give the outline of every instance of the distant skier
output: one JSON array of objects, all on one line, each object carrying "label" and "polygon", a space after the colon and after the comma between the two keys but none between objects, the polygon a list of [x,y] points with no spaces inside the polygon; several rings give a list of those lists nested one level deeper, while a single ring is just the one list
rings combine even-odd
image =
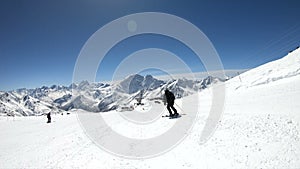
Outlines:
[{"label": "distant skier", "polygon": [[[172,117],[176,117],[180,114],[178,114],[176,109],[174,107],[174,102],[175,98],[174,94],[167,89],[165,91],[165,100],[167,103],[167,108],[169,112],[171,118]],[[174,113],[173,115],[171,109],[172,109]]]},{"label": "distant skier", "polygon": [[48,119],[47,123],[51,123],[51,113],[49,113],[51,112],[47,113],[47,119]]}]

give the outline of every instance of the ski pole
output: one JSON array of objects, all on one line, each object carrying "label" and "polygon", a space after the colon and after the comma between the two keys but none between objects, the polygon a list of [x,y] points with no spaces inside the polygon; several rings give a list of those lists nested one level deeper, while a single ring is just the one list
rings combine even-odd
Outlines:
[{"label": "ski pole", "polygon": [[182,108],[180,107],[174,102],[175,105],[183,112],[184,112]]}]

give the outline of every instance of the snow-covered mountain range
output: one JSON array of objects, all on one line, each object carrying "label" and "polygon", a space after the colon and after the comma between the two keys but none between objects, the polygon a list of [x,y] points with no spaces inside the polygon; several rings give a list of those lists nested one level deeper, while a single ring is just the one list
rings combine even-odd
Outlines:
[{"label": "snow-covered mountain range", "polygon": [[92,112],[102,112],[116,109],[120,106],[126,106],[137,98],[142,96],[143,99],[162,99],[164,89],[168,88],[174,92],[177,98],[180,98],[194,93],[199,90],[204,89],[213,84],[223,80],[210,76],[204,79],[198,80],[189,80],[184,78],[169,80],[159,80],[151,76],[152,75],[143,76],[136,74],[128,77],[121,81],[112,84],[94,83],[90,83],[87,81],[83,81],[78,84],[73,84],[67,87],[63,86],[53,85],[49,87],[45,86],[34,89],[22,89],[6,92],[0,92],[0,115],[15,115],[20,116],[41,115],[48,112],[57,113],[73,109],[81,109]]},{"label": "snow-covered mountain range", "polygon": [[[193,80],[182,78],[167,80],[159,80],[150,75],[144,76],[136,74],[129,76],[123,80],[111,84],[97,83],[91,83],[87,81],[83,81],[78,84],[72,84],[67,87],[65,86],[53,85],[49,87],[45,86],[34,89],[19,89],[7,92],[0,91],[0,115],[15,115],[20,116],[41,115],[48,112],[57,113],[74,109],[81,109],[92,112],[103,112],[117,109],[118,107],[127,106],[140,97],[150,100],[156,99],[159,100],[163,98],[163,91],[167,88],[174,92],[177,98],[188,96],[200,90],[206,89],[211,85],[225,80],[209,76],[203,79]],[[286,56],[280,59],[263,65],[248,71],[227,81],[226,85],[235,90],[242,88],[250,88],[282,79],[295,76],[300,74],[300,59],[299,57],[300,49],[291,52]]]}]

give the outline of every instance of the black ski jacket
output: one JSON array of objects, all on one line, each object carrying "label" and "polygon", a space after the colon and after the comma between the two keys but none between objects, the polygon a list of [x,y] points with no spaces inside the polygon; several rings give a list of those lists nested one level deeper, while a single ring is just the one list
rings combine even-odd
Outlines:
[{"label": "black ski jacket", "polygon": [[167,90],[165,92],[165,97],[168,104],[170,104],[174,103],[175,97],[173,93]]}]

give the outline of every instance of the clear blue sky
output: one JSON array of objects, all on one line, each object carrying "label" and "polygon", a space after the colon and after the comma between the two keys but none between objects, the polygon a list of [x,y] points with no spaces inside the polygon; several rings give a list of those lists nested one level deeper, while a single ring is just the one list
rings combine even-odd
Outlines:
[{"label": "clear blue sky", "polygon": [[[289,51],[300,45],[300,1],[296,0],[277,1],[273,0],[268,1],[254,0],[249,1],[231,0],[207,0],[203,1],[199,0],[190,1],[186,0],[93,0],[1,0],[0,5],[0,19],[1,23],[0,30],[0,90],[10,90],[23,87],[32,88],[54,84],[69,85],[72,81],[73,68],[78,55],[83,45],[92,34],[104,25],[117,18],[130,14],[140,12],[164,12],[179,16],[191,22],[201,29],[213,43],[221,58],[225,69],[240,69],[251,68],[283,56]],[[116,46],[115,53],[125,55],[137,49],[152,47],[165,48],[176,53],[182,51],[175,47],[177,42],[172,42],[166,38],[163,40],[154,36],[148,36],[141,40],[139,36],[128,40],[134,42],[133,44],[140,44],[136,47],[122,49],[122,44]],[[122,59],[109,59],[105,60],[107,67],[102,68],[109,74]],[[202,70],[195,67],[194,72]],[[152,43],[158,41],[160,43]]]}]

